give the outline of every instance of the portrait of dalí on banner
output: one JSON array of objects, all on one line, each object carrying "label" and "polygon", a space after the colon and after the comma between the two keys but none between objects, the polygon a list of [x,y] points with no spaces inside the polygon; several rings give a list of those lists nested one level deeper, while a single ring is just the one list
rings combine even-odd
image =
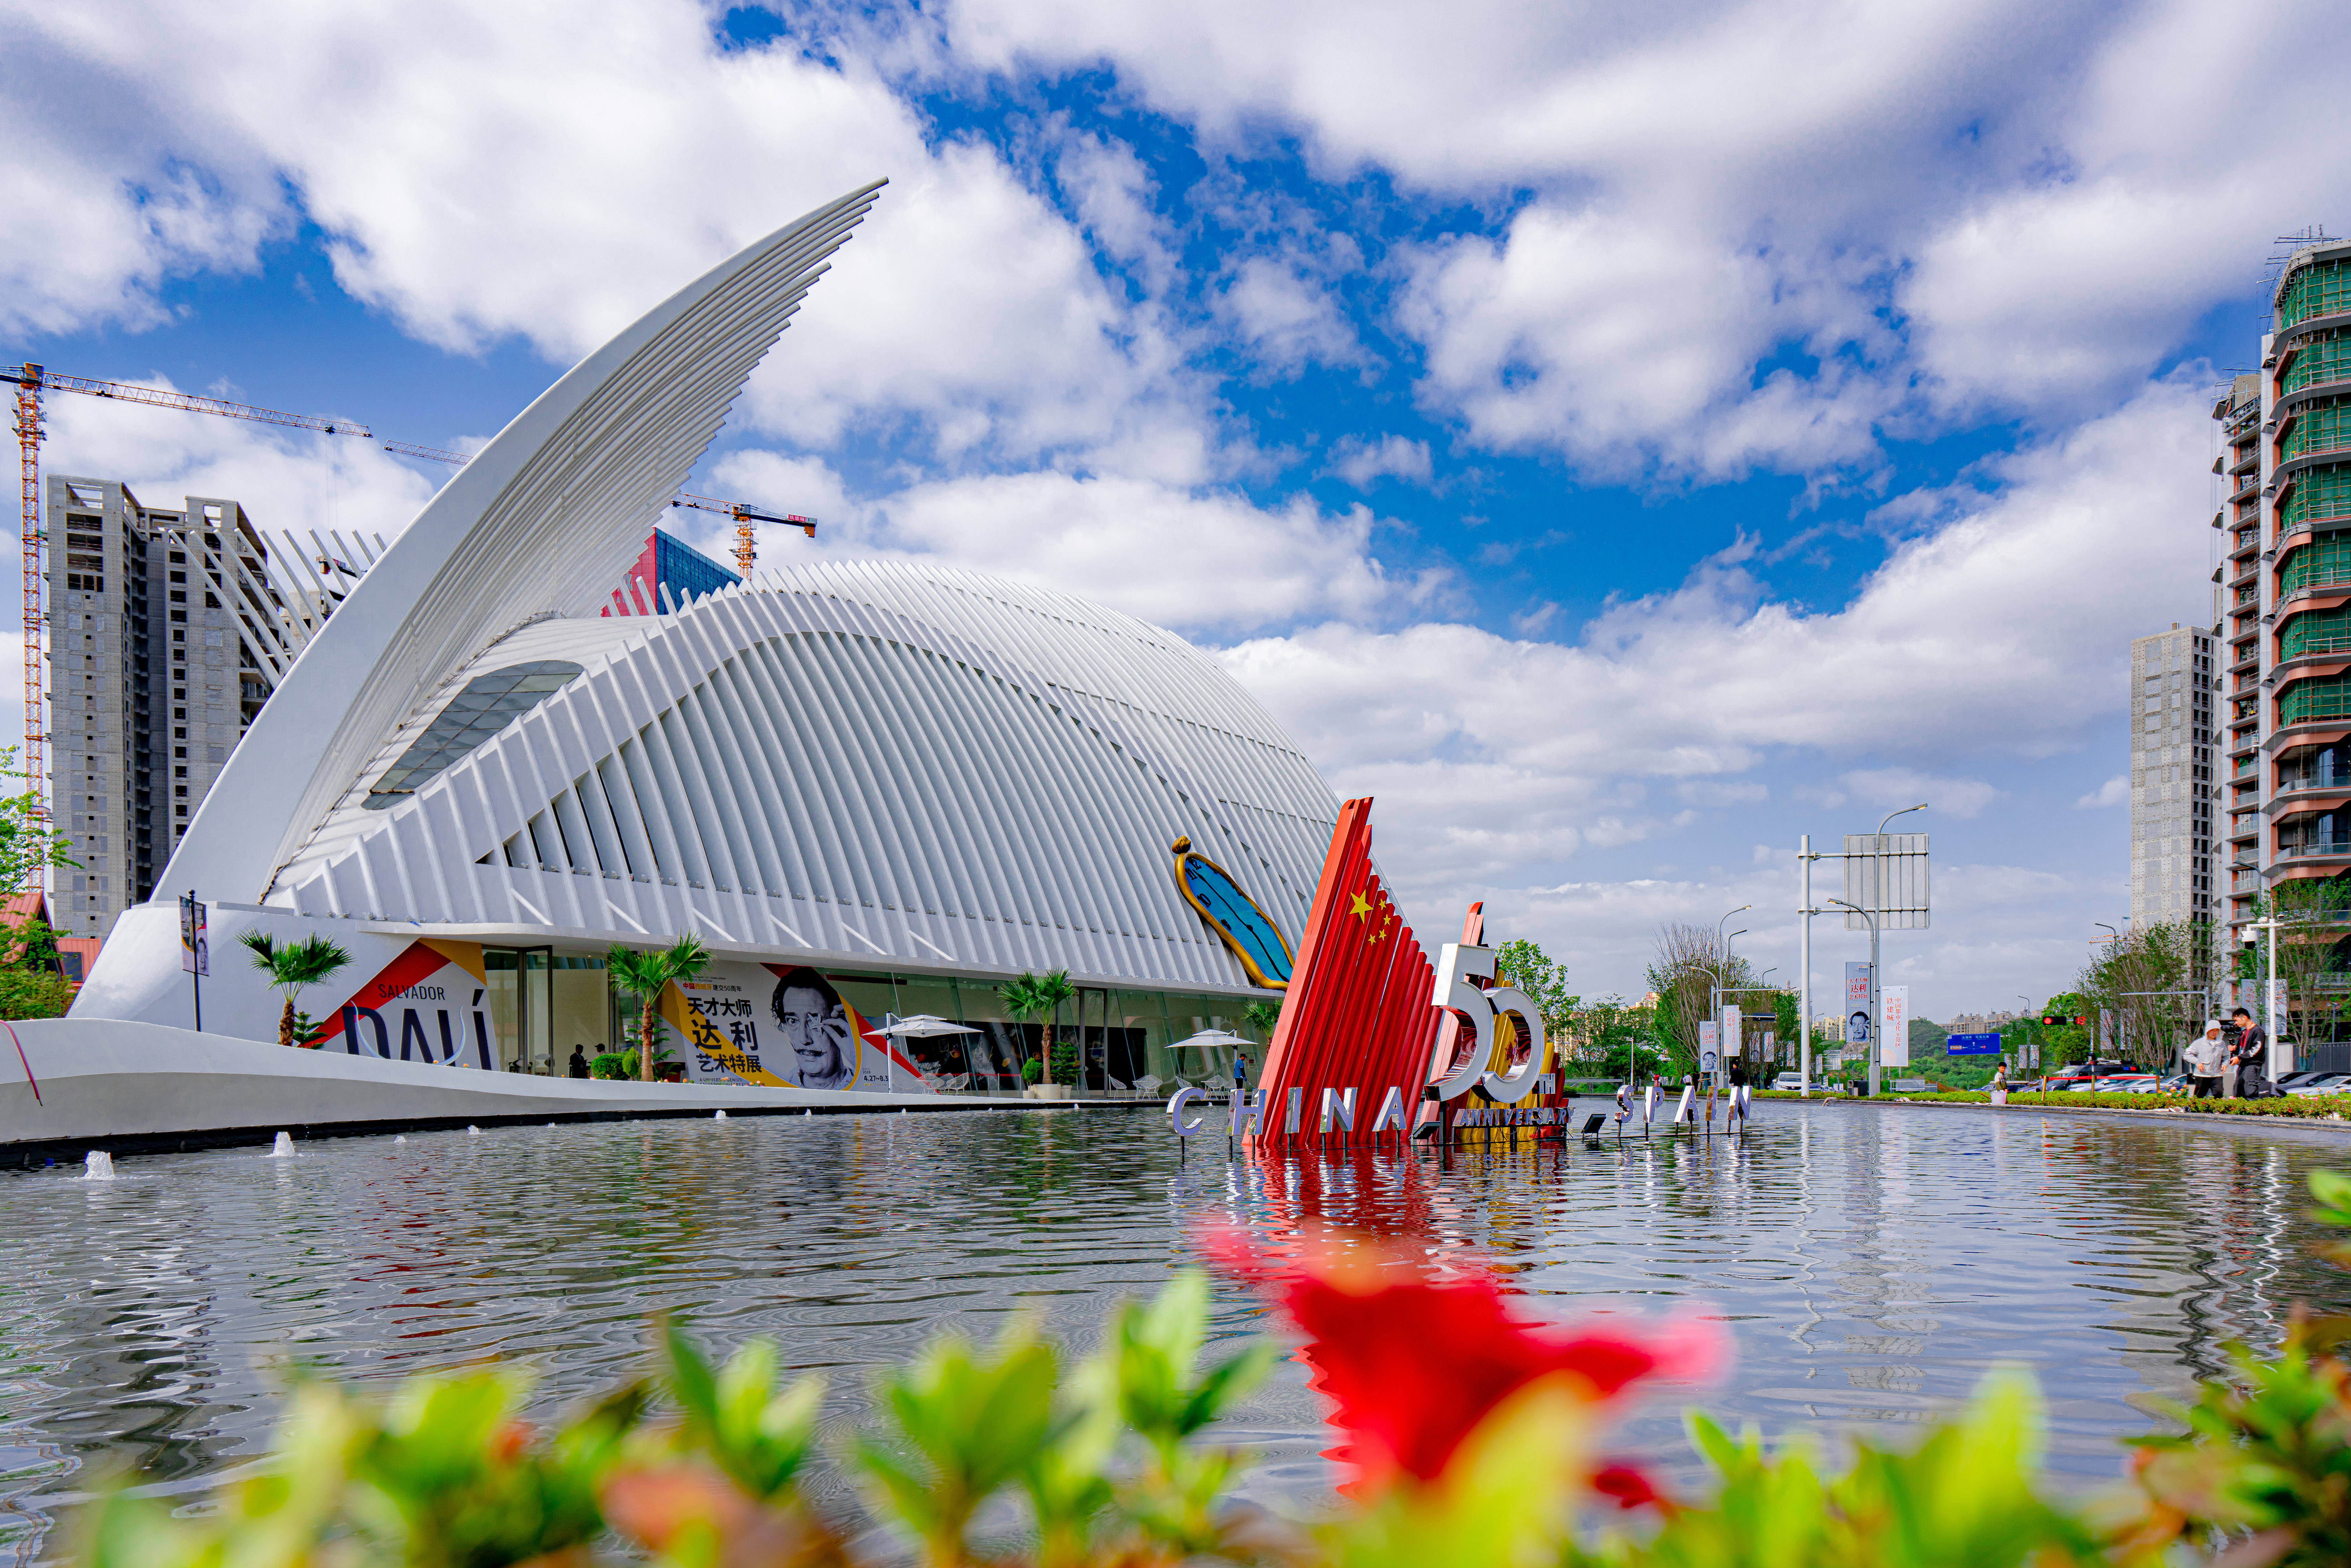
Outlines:
[{"label": "portrait of dal\u00ed on banner", "polygon": [[777,1025],[786,1059],[780,1065],[789,1081],[801,1088],[836,1090],[855,1086],[860,1042],[851,1027],[848,1009],[836,991],[814,970],[801,967],[787,972],[776,982],[768,1008]]},{"label": "portrait of dal\u00ed on banner", "polygon": [[688,1082],[713,1084],[744,1083],[826,1091],[869,1090],[923,1092],[929,1089],[917,1070],[848,1002],[821,973],[806,966],[716,963],[694,980],[674,984],[663,996],[662,1014],[679,1038]]}]

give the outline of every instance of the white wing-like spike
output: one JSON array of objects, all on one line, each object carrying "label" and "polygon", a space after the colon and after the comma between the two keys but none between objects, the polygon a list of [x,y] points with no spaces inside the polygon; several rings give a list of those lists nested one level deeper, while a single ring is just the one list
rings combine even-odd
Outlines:
[{"label": "white wing-like spike", "polygon": [[568,372],[472,459],[377,558],[280,684],[200,808],[159,886],[203,886],[217,898],[257,902],[288,854],[317,828],[404,715],[490,643],[546,614],[592,614],[641,546],[646,528],[699,458],[748,377],[882,188],[880,181],[837,199],[744,250],[664,301]]}]

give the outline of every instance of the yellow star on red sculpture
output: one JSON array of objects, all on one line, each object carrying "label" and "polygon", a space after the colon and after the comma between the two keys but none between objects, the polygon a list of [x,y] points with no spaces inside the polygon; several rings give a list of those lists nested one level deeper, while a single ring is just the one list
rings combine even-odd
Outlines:
[{"label": "yellow star on red sculpture", "polygon": [[1360,920],[1366,918],[1371,911],[1371,904],[1361,891],[1351,894],[1351,913]]}]

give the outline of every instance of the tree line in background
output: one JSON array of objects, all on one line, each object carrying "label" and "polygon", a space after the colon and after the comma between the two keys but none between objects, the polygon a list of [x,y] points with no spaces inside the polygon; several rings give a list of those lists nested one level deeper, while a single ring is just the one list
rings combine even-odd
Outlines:
[{"label": "tree line in background", "polygon": [[[1779,1044],[1793,1046],[1799,1027],[1798,998],[1792,992],[1763,985],[1746,959],[1722,952],[1716,931],[1676,923],[1661,928],[1655,955],[1646,975],[1652,994],[1636,1002],[1613,995],[1587,1001],[1573,988],[1565,963],[1552,959],[1538,943],[1521,938],[1504,943],[1495,951],[1498,975],[1533,998],[1543,1016],[1545,1033],[1556,1045],[1563,1076],[1634,1082],[1682,1076],[1698,1070],[1701,1024],[1713,1015],[1718,1003],[1740,1006],[1748,1021],[1743,1042],[1751,1073],[1767,1076],[1773,1064],[1763,1058],[1761,1036],[1768,1030]],[[1834,1046],[1815,1033],[1815,1054]]]}]

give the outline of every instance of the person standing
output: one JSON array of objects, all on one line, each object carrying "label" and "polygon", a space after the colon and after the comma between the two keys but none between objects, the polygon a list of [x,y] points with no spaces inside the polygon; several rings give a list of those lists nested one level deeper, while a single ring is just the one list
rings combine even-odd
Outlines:
[{"label": "person standing", "polygon": [[1233,1070],[1234,1090],[1237,1096],[1245,1095],[1247,1091],[1249,1063],[1245,1054],[1237,1050],[1234,1055],[1232,1066]]},{"label": "person standing", "polygon": [[577,1042],[568,1062],[568,1077],[574,1079],[587,1079],[590,1077],[590,1064],[584,1054],[584,1048]]},{"label": "person standing", "polygon": [[2192,1077],[2194,1098],[2216,1098],[2221,1096],[2223,1070],[2230,1055],[2229,1047],[2222,1038],[2222,1025],[2219,1019],[2209,1019],[2202,1035],[2187,1048],[2185,1054]]},{"label": "person standing", "polygon": [[2239,1006],[2232,1014],[2240,1030],[2233,1056],[2236,1071],[2235,1097],[2264,1098],[2267,1094],[2266,1071],[2269,1040],[2265,1030],[2254,1020],[2250,1009]]}]

